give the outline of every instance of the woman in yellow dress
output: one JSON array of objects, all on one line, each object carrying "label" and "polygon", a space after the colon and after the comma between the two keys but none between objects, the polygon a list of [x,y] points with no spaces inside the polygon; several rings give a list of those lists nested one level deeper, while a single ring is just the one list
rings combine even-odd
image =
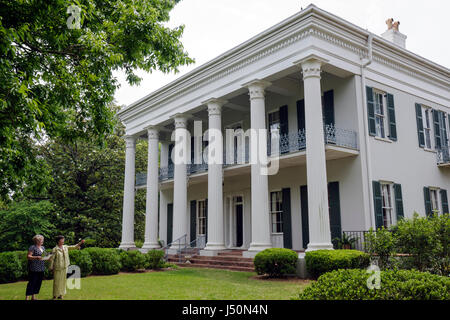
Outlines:
[{"label": "woman in yellow dress", "polygon": [[68,246],[64,245],[64,236],[58,236],[56,239],[57,245],[53,248],[52,252],[52,256],[50,259],[50,264],[49,269],[53,271],[54,278],[53,287],[53,299],[63,299],[64,295],[66,294],[67,270],[70,264],[69,255],[68,250],[79,249],[84,242],[82,239],[77,245],[72,246]]}]

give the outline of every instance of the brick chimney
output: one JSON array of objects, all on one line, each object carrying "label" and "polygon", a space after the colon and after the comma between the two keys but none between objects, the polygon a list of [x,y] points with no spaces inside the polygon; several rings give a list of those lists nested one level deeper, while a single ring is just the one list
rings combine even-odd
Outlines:
[{"label": "brick chimney", "polygon": [[392,42],[397,45],[403,47],[401,48],[405,48],[405,44],[407,36],[399,32],[399,27],[400,23],[399,21],[395,22],[393,18],[389,18],[391,19],[386,20],[386,23],[388,28],[381,36],[385,39]]}]

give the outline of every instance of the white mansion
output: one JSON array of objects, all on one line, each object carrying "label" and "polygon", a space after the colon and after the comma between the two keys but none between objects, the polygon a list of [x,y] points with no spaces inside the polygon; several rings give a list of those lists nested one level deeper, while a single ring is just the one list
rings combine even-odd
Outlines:
[{"label": "white mansion", "polygon": [[[450,115],[450,70],[417,55],[405,49],[406,36],[399,32],[397,22],[387,20],[388,30],[379,37],[311,4],[305,9],[165,86],[121,110],[118,115],[126,127],[126,160],[121,249],[134,248],[134,197],[136,188],[146,188],[147,193],[144,249],[160,248],[159,240],[176,247],[185,244],[202,248],[200,255],[214,255],[225,249],[244,249],[244,256],[251,257],[258,251],[271,247],[283,247],[298,250],[332,249],[332,240],[346,232],[393,225],[400,217],[411,217],[414,212],[424,215],[449,211],[447,192],[450,187],[449,125]],[[148,168],[146,173],[135,173],[135,139],[148,139]],[[224,139],[216,136],[214,152],[224,163],[211,162],[201,156],[212,140],[201,136],[208,129],[222,130]],[[261,161],[253,161],[260,150],[279,166],[275,174],[262,174],[267,165]],[[248,137],[239,133],[249,129],[267,129],[266,134],[259,134],[257,148],[253,148]],[[231,139],[226,139],[226,129],[236,130]],[[174,161],[178,157],[187,161]]]}]

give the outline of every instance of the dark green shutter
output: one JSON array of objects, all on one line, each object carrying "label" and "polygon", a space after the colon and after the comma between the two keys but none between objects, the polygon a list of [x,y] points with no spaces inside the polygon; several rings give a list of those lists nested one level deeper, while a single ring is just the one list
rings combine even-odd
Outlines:
[{"label": "dark green shutter", "polygon": [[302,232],[302,238],[303,248],[306,249],[309,242],[309,229],[308,208],[308,201],[307,190],[307,186],[306,185],[300,187],[301,209]]},{"label": "dark green shutter", "polygon": [[171,158],[173,147],[174,149],[174,145],[173,143],[169,145],[168,161],[168,166],[173,165],[172,156]]},{"label": "dark green shutter", "polygon": [[171,203],[169,204],[167,204],[167,244],[171,244],[173,239],[172,240],[173,230],[173,204]]},{"label": "dark green shutter", "polygon": [[373,94],[373,90],[372,88],[367,86],[366,89],[367,108],[368,112],[368,123],[369,135],[374,136],[376,135],[375,113],[375,108]]},{"label": "dark green shutter", "polygon": [[449,208],[447,195],[447,191],[445,189],[441,189],[440,192],[442,207],[442,213],[449,213]]},{"label": "dark green shutter", "polygon": [[324,92],[323,102],[323,108],[324,124],[327,125],[333,125],[335,124],[334,105],[334,94],[333,90],[329,90],[331,91]]},{"label": "dark green shutter", "polygon": [[206,224],[206,234],[205,238],[206,244],[208,241],[208,199],[205,199],[206,216],[205,222]]},{"label": "dark green shutter", "polygon": [[305,129],[305,106],[303,98],[302,100],[297,101],[297,118],[298,130],[299,130]]},{"label": "dark green shutter", "polygon": [[194,241],[196,239],[197,235],[197,202],[196,200],[192,200],[190,203],[190,242]]},{"label": "dark green shutter", "polygon": [[282,228],[283,234],[284,248],[287,248],[292,249],[292,244],[291,211],[290,188],[284,188],[286,189],[282,189]]},{"label": "dark green shutter", "polygon": [[[289,106],[285,105],[279,108],[280,124],[280,135],[283,136],[283,135],[287,136],[289,132],[288,125],[288,107]],[[284,153],[288,152],[289,149],[284,149]],[[281,143],[281,136],[280,138],[280,145]],[[286,141],[289,143],[289,140]]]},{"label": "dark green shutter", "polygon": [[402,192],[401,185],[399,184],[394,184],[394,188],[395,204],[397,220],[398,221],[404,217],[403,204],[402,196]]},{"label": "dark green shutter", "polygon": [[446,125],[445,118],[445,113],[441,111],[439,113],[440,124],[441,132],[441,145],[443,146],[447,146],[449,145],[448,142]]},{"label": "dark green shutter", "polygon": [[422,108],[420,104],[416,103],[415,105],[416,113],[416,117],[417,127],[419,146],[424,148],[425,144],[424,132],[423,123],[422,112]]},{"label": "dark green shutter", "polygon": [[432,209],[430,197],[430,191],[428,187],[424,187],[424,195],[425,209],[425,213],[427,216],[431,216],[432,214]]},{"label": "dark green shutter", "polygon": [[342,231],[341,222],[340,201],[339,186],[339,182],[330,182],[328,185],[328,192],[329,214],[330,223],[331,239],[333,240],[337,238],[341,238]]},{"label": "dark green shutter", "polygon": [[373,181],[373,191],[374,205],[375,221],[376,229],[380,228],[384,225],[383,220],[382,198],[381,191],[381,184],[377,181]]},{"label": "dark green shutter", "polygon": [[437,149],[441,149],[442,144],[441,133],[440,122],[439,118],[439,114],[440,112],[436,110],[433,110],[433,121],[434,125],[435,143],[435,148]]},{"label": "dark green shutter", "polygon": [[194,147],[194,136],[191,136],[190,150],[191,156],[191,162],[189,163],[194,164],[194,157],[195,153],[194,150],[195,152]]},{"label": "dark green shutter", "polygon": [[389,129],[389,139],[396,142],[397,138],[396,123],[395,114],[394,99],[393,95],[388,93],[387,96],[387,109],[388,113]]}]

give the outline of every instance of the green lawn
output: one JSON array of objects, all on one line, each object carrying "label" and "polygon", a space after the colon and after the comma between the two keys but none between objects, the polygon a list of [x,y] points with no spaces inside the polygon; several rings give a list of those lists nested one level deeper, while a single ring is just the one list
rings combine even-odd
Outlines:
[{"label": "green lawn", "polygon": [[[115,299],[215,299],[222,300],[229,299],[233,300],[258,299],[289,299],[298,295],[300,291],[308,285],[308,281],[298,280],[263,280],[252,278],[257,274],[249,272],[240,272],[212,269],[190,268],[181,268],[177,270],[140,273],[127,273],[109,276],[92,276],[81,279],[81,290],[68,290],[66,299],[82,300]],[[18,282],[0,285],[0,300],[11,299],[24,299],[26,282]],[[48,280],[43,282],[39,299],[50,299],[52,292],[52,281]]]}]

